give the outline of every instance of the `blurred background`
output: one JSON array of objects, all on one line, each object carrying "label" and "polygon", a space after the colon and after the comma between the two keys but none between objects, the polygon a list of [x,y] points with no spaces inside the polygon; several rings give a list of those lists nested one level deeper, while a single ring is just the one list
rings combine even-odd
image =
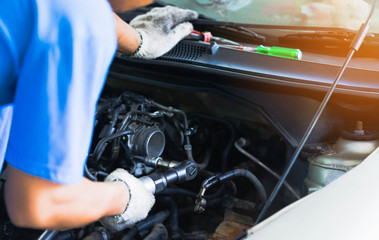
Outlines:
[{"label": "blurred background", "polygon": [[[166,0],[165,2],[173,4],[179,7],[193,9],[210,17],[224,21],[238,22],[256,24],[283,25],[308,26],[333,27],[337,27],[353,29],[358,29],[365,20],[370,10],[370,5],[362,0],[318,0],[314,1],[306,0]],[[379,33],[379,10],[377,10],[371,25],[370,31]]]}]

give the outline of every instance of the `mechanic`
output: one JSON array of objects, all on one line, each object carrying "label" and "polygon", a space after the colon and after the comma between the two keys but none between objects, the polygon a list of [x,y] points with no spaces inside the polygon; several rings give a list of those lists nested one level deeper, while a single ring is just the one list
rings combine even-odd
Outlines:
[{"label": "mechanic", "polygon": [[192,25],[187,21],[198,17],[196,12],[171,7],[157,8],[144,15],[138,16],[128,25],[112,12],[126,11],[150,3],[151,0],[14,0],[1,2],[0,9],[0,169],[6,157],[7,166],[4,198],[7,211],[11,220],[16,226],[43,229],[66,229],[85,225],[100,219],[105,226],[114,230],[120,230],[146,217],[155,200],[153,195],[144,188],[142,182],[124,170],[119,169],[110,174],[104,182],[92,182],[83,177],[84,167],[90,144],[97,102],[104,83],[109,66],[114,56],[118,44],[118,50],[132,57],[145,58],[155,58],[169,51],[175,44],[192,31]]}]

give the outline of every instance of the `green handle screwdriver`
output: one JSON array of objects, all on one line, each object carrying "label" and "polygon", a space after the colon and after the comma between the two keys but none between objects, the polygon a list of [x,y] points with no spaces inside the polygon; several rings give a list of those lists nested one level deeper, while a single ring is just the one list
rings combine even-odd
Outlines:
[{"label": "green handle screwdriver", "polygon": [[263,54],[280,57],[295,59],[300,60],[302,59],[302,54],[301,50],[297,49],[295,49],[279,47],[271,46],[273,47],[265,47],[261,45],[256,49],[257,54],[258,53]]},{"label": "green handle screwdriver", "polygon": [[297,49],[278,47],[274,46],[270,47],[266,47],[262,45],[261,45],[257,47],[256,48],[252,47],[239,46],[235,48],[246,51],[255,52],[261,54],[279,57],[301,60],[302,58],[302,54],[301,50]]}]

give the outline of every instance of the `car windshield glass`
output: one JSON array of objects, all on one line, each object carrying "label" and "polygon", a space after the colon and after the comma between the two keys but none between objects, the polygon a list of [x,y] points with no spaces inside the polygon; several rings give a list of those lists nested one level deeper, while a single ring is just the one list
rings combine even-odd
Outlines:
[{"label": "car windshield glass", "polygon": [[[209,17],[222,21],[236,22],[240,23],[278,25],[295,26],[330,27],[345,28],[357,30],[366,19],[369,13],[371,6],[363,0],[318,0],[314,1],[308,0],[167,0],[164,2],[183,8],[193,9]],[[370,31],[379,33],[379,10],[376,9]]]}]

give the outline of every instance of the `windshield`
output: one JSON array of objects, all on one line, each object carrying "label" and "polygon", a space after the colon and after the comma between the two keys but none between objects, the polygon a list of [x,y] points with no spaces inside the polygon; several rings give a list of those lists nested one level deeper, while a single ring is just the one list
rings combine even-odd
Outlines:
[{"label": "windshield", "polygon": [[[291,26],[335,27],[352,29],[357,30],[366,19],[369,13],[371,6],[363,0],[319,0],[315,1],[307,0],[167,0],[164,2],[183,8],[187,8],[195,10],[209,17],[224,21],[254,24],[282,25]],[[371,25],[370,31],[375,32],[379,32],[379,10],[377,10]]]}]

